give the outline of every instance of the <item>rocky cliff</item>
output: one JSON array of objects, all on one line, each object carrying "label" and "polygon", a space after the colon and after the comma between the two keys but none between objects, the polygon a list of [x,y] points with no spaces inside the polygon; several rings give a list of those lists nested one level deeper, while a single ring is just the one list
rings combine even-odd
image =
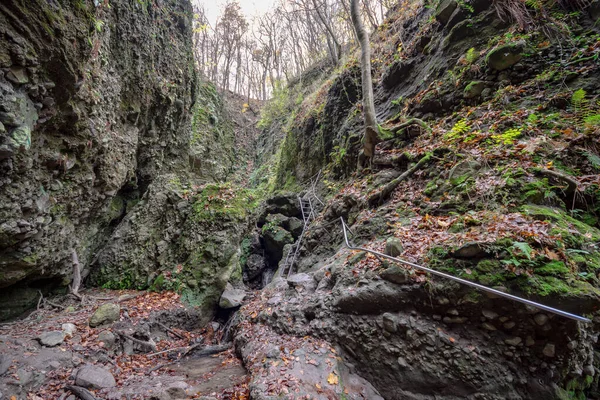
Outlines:
[{"label": "rocky cliff", "polygon": [[[188,258],[176,249],[177,257],[165,254],[165,247],[178,248],[171,242],[181,236],[181,215],[194,204],[190,191],[204,184],[229,177],[233,170],[236,127],[221,98],[212,85],[199,82],[195,72],[191,39],[192,6],[186,1],[141,2],[132,0],[122,2],[94,1],[11,1],[0,4],[0,221],[0,319],[16,315],[37,302],[38,292],[68,286],[72,275],[72,251],[77,253],[85,278],[92,268],[92,282],[119,287],[149,287],[167,264],[172,269]],[[183,240],[188,248],[196,247],[192,228]],[[224,268],[236,250],[222,249]],[[140,213],[149,223],[140,228]],[[130,238],[131,229],[136,229],[137,238]]]}]

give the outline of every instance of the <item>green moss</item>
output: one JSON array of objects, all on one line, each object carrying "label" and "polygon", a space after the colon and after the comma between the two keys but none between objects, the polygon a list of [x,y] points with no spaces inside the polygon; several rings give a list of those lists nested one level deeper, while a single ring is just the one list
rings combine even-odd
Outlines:
[{"label": "green moss", "polygon": [[569,247],[577,248],[587,243],[600,241],[600,230],[590,226],[583,222],[575,219],[570,216],[564,211],[556,208],[534,205],[523,205],[520,210],[525,214],[537,219],[551,222],[553,225],[549,233],[561,236],[564,243]]},{"label": "green moss", "polygon": [[479,261],[476,267],[476,269],[482,273],[487,273],[497,271],[502,269],[503,268],[500,262],[500,261],[493,259],[484,259],[480,261]]},{"label": "green moss", "polygon": [[197,194],[193,205],[194,213],[194,218],[198,221],[202,220],[211,221],[226,218],[232,220],[241,220],[247,217],[251,211],[256,208],[260,200],[251,189],[242,189],[226,184],[222,185],[214,184],[206,186]]},{"label": "green moss", "polygon": [[560,261],[551,261],[538,268],[535,269],[535,273],[541,275],[561,276],[565,276],[571,272],[566,266],[564,262]]}]

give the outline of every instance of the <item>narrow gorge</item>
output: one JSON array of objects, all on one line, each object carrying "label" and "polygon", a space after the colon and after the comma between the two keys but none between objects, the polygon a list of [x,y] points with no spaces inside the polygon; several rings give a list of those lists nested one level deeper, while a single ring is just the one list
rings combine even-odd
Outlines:
[{"label": "narrow gorge", "polygon": [[[212,24],[198,18],[203,6],[186,0],[4,0],[0,6],[0,399],[39,399],[459,399],[599,399],[600,393],[600,1],[476,0],[415,0],[381,2],[380,22],[366,1],[361,15],[368,23],[378,141],[373,157],[364,163],[364,112],[360,47],[350,24],[347,43],[335,42],[342,25],[328,25],[323,13],[331,7],[349,13],[350,0],[279,2],[280,6],[313,4],[306,12],[321,30],[305,40],[321,41],[323,49],[300,68],[301,55],[256,48],[244,56],[224,40],[218,53],[205,50],[208,32],[227,28],[224,38],[236,38],[235,26],[252,29],[262,19]],[[499,296],[345,245],[343,220],[352,244],[497,290]],[[577,320],[505,298],[503,292],[579,316]],[[254,73],[248,65],[268,62],[275,67]],[[227,66],[222,82],[213,78],[220,62]],[[281,66],[286,61],[296,65],[289,72]]]}]

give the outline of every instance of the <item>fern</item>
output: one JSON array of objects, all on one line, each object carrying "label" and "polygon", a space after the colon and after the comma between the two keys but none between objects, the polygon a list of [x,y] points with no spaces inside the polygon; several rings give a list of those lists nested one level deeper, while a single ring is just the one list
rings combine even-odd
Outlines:
[{"label": "fern", "polygon": [[501,144],[509,145],[513,144],[518,137],[521,136],[522,132],[522,128],[511,128],[506,131],[502,134],[494,135],[492,135],[492,137],[498,144],[503,143]]},{"label": "fern", "polygon": [[586,101],[585,96],[586,98],[586,92],[585,90],[580,88],[573,93],[571,100],[572,105],[576,108],[580,108]]},{"label": "fern", "polygon": [[470,64],[471,64],[478,60],[479,54],[480,53],[476,52],[475,48],[470,48],[467,52],[465,56],[466,61]]},{"label": "fern", "polygon": [[445,135],[445,139],[450,140],[455,140],[462,136],[466,133],[469,132],[470,129],[467,123],[466,119],[462,119],[457,122],[456,123],[450,131]]}]

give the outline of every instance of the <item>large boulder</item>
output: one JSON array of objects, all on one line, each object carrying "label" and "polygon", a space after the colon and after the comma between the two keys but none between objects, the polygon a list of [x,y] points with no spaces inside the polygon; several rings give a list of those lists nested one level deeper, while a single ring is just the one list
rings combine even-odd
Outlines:
[{"label": "large boulder", "polygon": [[262,273],[266,267],[265,257],[259,254],[250,254],[247,259],[245,267],[246,279],[249,280],[253,280],[262,274]]},{"label": "large boulder", "polygon": [[86,365],[77,372],[75,383],[78,386],[90,389],[96,389],[111,388],[116,386],[116,382],[115,379],[111,373],[105,369],[94,365]]},{"label": "large boulder", "polygon": [[219,306],[224,309],[230,309],[235,308],[241,306],[246,294],[244,290],[235,288],[230,284],[228,283],[225,289],[220,298]]},{"label": "large boulder", "polygon": [[278,226],[266,225],[263,228],[263,235],[266,253],[271,261],[276,264],[283,258],[283,249],[286,244],[290,244],[294,242],[292,234],[283,228]]}]

